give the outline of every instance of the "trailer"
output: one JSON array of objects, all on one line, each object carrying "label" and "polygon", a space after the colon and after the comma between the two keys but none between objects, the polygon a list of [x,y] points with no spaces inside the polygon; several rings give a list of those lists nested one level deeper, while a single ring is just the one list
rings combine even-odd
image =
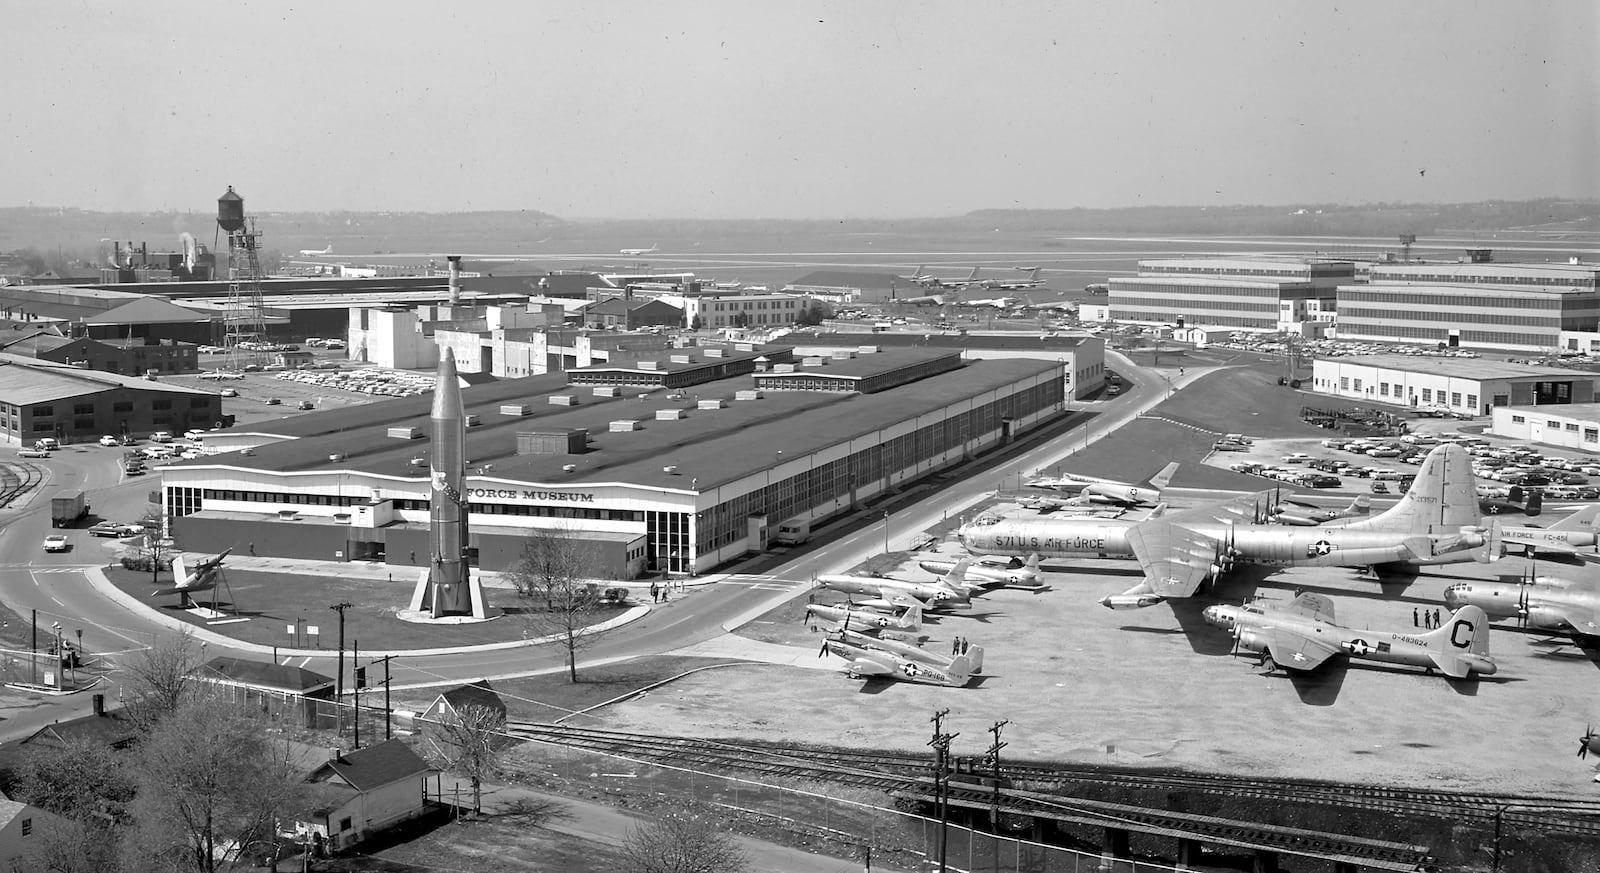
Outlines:
[{"label": "trailer", "polygon": [[84,491],[72,491],[59,494],[52,497],[51,504],[53,526],[58,528],[71,526],[86,517],[89,511],[89,507],[85,500]]}]

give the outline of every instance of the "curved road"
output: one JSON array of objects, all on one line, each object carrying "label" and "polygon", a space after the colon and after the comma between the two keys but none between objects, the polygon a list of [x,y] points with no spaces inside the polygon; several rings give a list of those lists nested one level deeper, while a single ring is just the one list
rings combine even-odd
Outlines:
[{"label": "curved road", "polygon": [[[71,447],[44,463],[52,470],[52,481],[23,508],[0,512],[0,548],[13,562],[0,564],[0,597],[26,623],[30,610],[38,609],[42,643],[53,621],[60,621],[69,637],[81,628],[84,648],[90,653],[115,655],[139,649],[172,630],[177,620],[121,598],[106,598],[90,584],[82,569],[106,563],[113,541],[93,538],[81,529],[69,533],[74,549],[67,554],[44,554],[39,544],[49,531],[49,493],[72,488],[88,490],[94,514],[120,521],[140,518],[159,482],[154,475],[121,481],[116,462],[121,450],[97,447]],[[808,551],[766,575],[731,574],[607,633],[583,652],[583,663],[592,666],[676,650],[715,638],[808,591],[813,575],[843,570],[881,552],[885,544],[882,516]],[[1108,435],[1165,399],[1169,392],[1216,368],[1191,367],[1169,387],[1167,375],[1140,368],[1112,351],[1107,355],[1131,384],[1117,400],[1074,404],[1099,413],[1060,437],[1006,461],[1004,465],[956,483],[895,512],[889,519],[891,544],[904,548],[911,538],[944,519],[967,511],[1012,477],[1054,465],[1077,450]],[[557,646],[530,646],[402,655],[391,663],[395,688],[554,672],[564,668],[563,653]],[[50,699],[26,717],[11,716],[3,733],[9,737],[89,707],[82,696]],[[269,648],[239,643],[201,629],[208,652],[266,660]],[[280,652],[283,662],[308,663],[308,667],[332,675],[334,653],[326,651]]]}]

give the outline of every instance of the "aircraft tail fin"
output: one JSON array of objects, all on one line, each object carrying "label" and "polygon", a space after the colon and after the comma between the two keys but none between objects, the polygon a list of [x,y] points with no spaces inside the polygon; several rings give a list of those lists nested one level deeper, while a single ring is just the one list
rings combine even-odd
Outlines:
[{"label": "aircraft tail fin", "polygon": [[1040,558],[1037,552],[1030,553],[1028,560],[1023,567],[1037,574],[1040,569]]},{"label": "aircraft tail fin", "polygon": [[1542,510],[1542,491],[1529,491],[1524,509],[1524,514],[1528,516],[1537,516],[1541,514]]},{"label": "aircraft tail fin", "polygon": [[174,579],[174,587],[181,588],[187,587],[190,583],[190,578],[185,565],[182,554],[173,557],[171,567]]},{"label": "aircraft tail fin", "polygon": [[968,281],[972,281],[977,279],[979,275],[980,268],[976,266],[972,269],[971,275],[968,277]]},{"label": "aircraft tail fin", "polygon": [[1036,267],[1030,273],[1029,281],[1035,282],[1038,281],[1042,268]]},{"label": "aircraft tail fin", "polygon": [[[1571,530],[1596,527],[1597,515],[1600,511],[1600,504],[1590,504],[1551,525],[1549,530]],[[1530,497],[1530,503],[1534,497]],[[1534,491],[1535,496],[1539,493]]]},{"label": "aircraft tail fin", "polygon": [[923,626],[923,607],[918,603],[907,607],[900,617],[898,622],[901,629],[915,631],[920,631]]},{"label": "aircraft tail fin", "polygon": [[1349,526],[1353,530],[1377,530],[1394,533],[1424,534],[1456,531],[1479,526],[1480,518],[1475,479],[1468,454],[1459,445],[1447,444],[1434,448],[1424,460],[1420,471],[1408,490],[1394,506],[1382,513]]},{"label": "aircraft tail fin", "polygon": [[1148,480],[1149,484],[1158,490],[1165,490],[1179,466],[1179,462],[1171,462],[1164,467]]},{"label": "aircraft tail fin", "polygon": [[1144,520],[1152,520],[1162,516],[1168,511],[1168,503],[1162,502],[1153,507]]},{"label": "aircraft tail fin", "polygon": [[982,646],[973,645],[966,652],[954,657],[949,665],[948,672],[958,685],[965,685],[972,675],[981,673],[984,651]]},{"label": "aircraft tail fin", "polygon": [[967,570],[971,562],[971,556],[960,558],[940,580],[944,586],[960,591],[964,591]]},{"label": "aircraft tail fin", "polygon": [[1370,514],[1370,497],[1366,494],[1361,494],[1352,500],[1351,504],[1345,509],[1343,514],[1347,516],[1365,516]]},{"label": "aircraft tail fin", "polygon": [[1490,636],[1489,623],[1486,613],[1478,606],[1466,605],[1445,619],[1442,627],[1423,635],[1423,639],[1431,643],[1430,648],[1443,652],[1486,656],[1490,654]]}]

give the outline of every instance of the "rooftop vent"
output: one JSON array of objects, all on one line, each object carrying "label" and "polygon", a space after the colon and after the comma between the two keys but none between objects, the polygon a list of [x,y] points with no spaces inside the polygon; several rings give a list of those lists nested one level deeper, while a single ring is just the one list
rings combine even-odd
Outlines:
[{"label": "rooftop vent", "polygon": [[[574,395],[553,395],[548,398],[549,405],[566,406],[578,405],[581,399]],[[612,396],[610,395],[601,395],[598,390],[595,392],[597,396]]]},{"label": "rooftop vent", "polygon": [[464,416],[464,426],[469,428],[479,426],[480,422],[480,416],[476,414],[468,414]]},{"label": "rooftop vent", "polygon": [[[499,411],[501,415],[516,416],[525,416],[531,414],[531,406],[524,404],[505,404],[500,406]],[[550,401],[554,402],[553,396]]]},{"label": "rooftop vent", "polygon": [[670,475],[678,475],[678,467],[675,465],[667,465],[662,468],[663,473]]},{"label": "rooftop vent", "polygon": [[648,361],[641,361],[637,363],[638,368],[646,370],[656,370],[660,368],[660,365],[658,361],[650,360]]},{"label": "rooftop vent", "polygon": [[422,436],[421,429],[416,427],[397,426],[387,428],[386,435],[389,438],[408,439],[417,439]]},{"label": "rooftop vent", "polygon": [[662,409],[656,410],[654,416],[655,420],[662,421],[681,420],[688,417],[685,410],[673,408],[675,409]]},{"label": "rooftop vent", "polygon": [[693,355],[687,354],[675,354],[669,356],[672,363],[687,364],[692,364],[696,363],[696,359]]},{"label": "rooftop vent", "polygon": [[704,355],[708,358],[721,358],[726,357],[726,350],[719,347],[708,347],[701,350]]}]

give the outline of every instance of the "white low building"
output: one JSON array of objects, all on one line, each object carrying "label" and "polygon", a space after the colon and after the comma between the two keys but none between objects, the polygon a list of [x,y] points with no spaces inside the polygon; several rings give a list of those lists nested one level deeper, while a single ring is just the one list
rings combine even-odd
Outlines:
[{"label": "white low building", "polygon": [[1549,445],[1600,453],[1600,403],[1583,403],[1558,406],[1508,406],[1494,409],[1490,433],[1499,436]]},{"label": "white low building", "polygon": [[1476,358],[1424,357],[1400,355],[1374,355],[1370,356],[1323,358],[1313,362],[1313,392],[1350,399],[1427,409],[1443,409],[1471,415],[1487,415],[1496,407],[1585,404],[1595,400],[1595,385],[1600,375],[1561,368],[1528,365]]}]

